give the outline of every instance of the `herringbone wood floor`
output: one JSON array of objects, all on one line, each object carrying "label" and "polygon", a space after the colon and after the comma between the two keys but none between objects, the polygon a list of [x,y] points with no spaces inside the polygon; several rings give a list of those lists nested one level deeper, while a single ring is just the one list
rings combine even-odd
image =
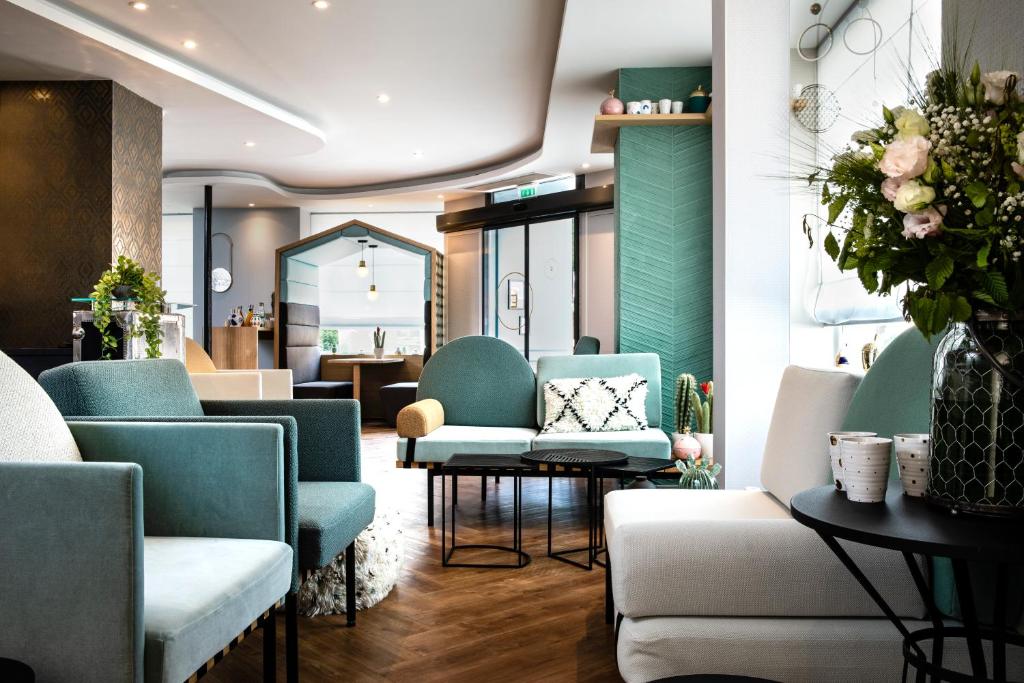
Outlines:
[{"label": "herringbone wood floor", "polygon": [[[396,433],[384,427],[363,426],[363,479],[376,487],[379,505],[392,505],[401,511],[406,543],[406,563],[397,586],[383,602],[359,614],[356,628],[344,628],[344,616],[300,618],[301,679],[305,682],[334,681],[617,681],[613,633],[603,620],[603,568],[588,572],[545,557],[546,479],[524,479],[524,547],[534,557],[530,566],[520,570],[445,569],[440,566],[440,527],[426,527],[426,472],[394,469]],[[508,543],[511,536],[512,485],[489,480],[487,501],[480,503],[480,478],[461,478],[459,488],[459,542]],[[586,543],[585,483],[575,480],[554,481],[556,547],[577,547]],[[262,633],[257,630],[203,679],[212,683],[247,683],[261,680]],[[283,614],[278,621],[278,680],[284,681]],[[480,559],[465,551],[461,559]],[[434,487],[439,505],[440,485]]]}]

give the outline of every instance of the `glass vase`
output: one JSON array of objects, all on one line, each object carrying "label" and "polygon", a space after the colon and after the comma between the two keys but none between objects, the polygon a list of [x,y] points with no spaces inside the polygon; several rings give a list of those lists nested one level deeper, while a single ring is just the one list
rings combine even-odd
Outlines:
[{"label": "glass vase", "polygon": [[954,325],[941,340],[935,353],[933,366],[930,467],[926,495],[929,500],[956,511],[1005,516],[1024,516],[1024,380],[1024,316],[979,312],[969,322]]}]

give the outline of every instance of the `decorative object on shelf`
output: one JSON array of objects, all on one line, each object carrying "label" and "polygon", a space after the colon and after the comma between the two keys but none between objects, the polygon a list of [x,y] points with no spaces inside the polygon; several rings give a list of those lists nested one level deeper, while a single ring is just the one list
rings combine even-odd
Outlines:
[{"label": "decorative object on shelf", "polygon": [[658,110],[659,114],[671,114],[671,100],[667,98],[663,98],[658,101]]},{"label": "decorative object on shelf", "polygon": [[679,114],[683,112],[683,101],[671,101],[671,114]]},{"label": "decorative object on shelf", "polygon": [[686,433],[690,432],[693,420],[696,379],[692,374],[684,373],[677,376],[674,399],[675,415],[675,431],[672,435],[673,442]]},{"label": "decorative object on shelf", "polygon": [[868,342],[862,347],[861,356],[862,368],[866,371],[870,369],[877,357],[878,353],[878,348],[877,344],[878,336],[877,332],[874,336],[872,341]]},{"label": "decorative object on shelf", "polygon": [[709,104],[709,97],[702,85],[698,85],[698,87],[690,93],[687,99],[687,110],[694,113],[705,113]]},{"label": "decorative object on shelf", "polygon": [[367,239],[359,239],[358,242],[360,246],[360,259],[357,266],[356,271],[358,277],[363,278],[367,277],[369,273],[365,259],[365,247],[368,241]]},{"label": "decorative object on shelf", "polygon": [[212,234],[211,239],[218,237],[224,238],[228,245],[228,264],[227,268],[219,267],[214,268],[211,272],[211,288],[216,293],[223,293],[231,288],[233,281],[233,241],[230,236],[222,232]]},{"label": "decorative object on shelf", "polygon": [[718,489],[717,475],[721,472],[722,467],[719,463],[709,464],[691,457],[684,459],[677,460],[676,465],[681,474],[678,486],[683,489]]},{"label": "decorative object on shelf", "polygon": [[615,91],[613,90],[609,92],[609,97],[602,102],[599,110],[602,115],[620,115],[624,113],[625,109],[623,102],[615,96]]},{"label": "decorative object on shelf", "polygon": [[[138,324],[124,329],[126,342],[132,338],[143,338],[146,344],[146,357],[151,358],[161,358],[161,344],[163,337],[161,318],[164,309],[166,292],[159,287],[160,276],[145,269],[129,257],[120,255],[112,267],[102,274],[92,293],[93,324],[101,335],[101,359],[110,360],[118,346],[118,340],[110,330],[115,299],[131,299],[125,304],[139,313]],[[115,297],[115,291],[122,296]]]},{"label": "decorative object on shelf", "polygon": [[629,101],[626,106],[626,113],[630,115],[637,115],[641,113],[641,103],[638,101]]},{"label": "decorative object on shelf", "polygon": [[374,349],[374,356],[379,359],[383,357],[384,353],[384,347],[386,336],[386,332],[382,330],[382,328],[378,326],[374,331],[373,335]]},{"label": "decorative object on shelf", "polygon": [[810,132],[819,133],[828,131],[837,121],[841,111],[840,103],[834,92],[821,84],[811,84],[802,88],[792,102],[791,107],[794,117],[800,125]]},{"label": "decorative object on shelf", "polygon": [[851,502],[876,503],[884,501],[889,479],[892,446],[893,440],[888,438],[857,436],[841,438],[839,442],[843,489]]},{"label": "decorative object on shelf", "polygon": [[849,365],[849,361],[845,344],[843,346],[834,358],[834,363],[837,368],[848,367]]},{"label": "decorative object on shelf", "polygon": [[706,400],[703,400],[695,388],[691,388],[692,394],[694,418],[696,425],[694,436],[701,446],[701,457],[703,461],[709,464],[713,463],[713,412],[714,390],[712,381],[700,383],[699,387]]},{"label": "decorative object on shelf", "polygon": [[920,497],[924,495],[928,476],[930,447],[930,434],[897,434],[893,436],[898,468],[905,495],[913,497]]},{"label": "decorative object on shelf", "polygon": [[652,101],[648,99],[644,99],[640,101],[640,109],[639,113],[643,115],[647,115],[651,114],[653,110],[652,105]]},{"label": "decorative object on shelf", "polygon": [[367,295],[368,300],[372,302],[376,301],[379,296],[375,282],[375,250],[379,246],[375,244],[371,244],[367,246],[371,251],[371,258],[372,272],[371,283]]},{"label": "decorative object on shelf", "polygon": [[828,445],[830,464],[836,489],[843,490],[842,478],[843,478],[840,447],[840,441],[845,438],[854,437],[873,437],[878,435],[874,432],[838,431],[828,432]]},{"label": "decorative object on shelf", "polygon": [[[1017,73],[1006,71],[983,73],[977,63],[965,74],[963,59],[956,59],[929,75],[927,89],[910,107],[882,108],[882,125],[853,134],[854,145],[834,156],[831,167],[816,169],[808,179],[823,183],[822,203],[828,206],[828,228],[822,247],[842,270],[855,270],[868,293],[890,294],[901,286],[908,286],[902,300],[905,311],[925,337],[944,333],[936,351],[932,392],[931,452],[926,499],[956,510],[982,513],[1024,515],[1024,461],[1018,443],[1024,435],[1024,317],[1024,279],[1019,262],[1024,248],[1024,202],[1019,200],[1024,174],[1024,109]],[[845,233],[841,245],[834,232]]]},{"label": "decorative object on shelf", "polygon": [[[356,556],[356,609],[365,610],[379,603],[387,596],[396,584],[405,560],[405,544],[400,514],[397,508],[383,508],[379,506],[373,522],[356,537],[354,544]],[[328,565],[314,572],[305,580],[300,588],[298,598],[299,610],[303,615],[312,617],[321,615],[344,614],[346,610],[345,575],[344,554],[341,554]]]},{"label": "decorative object on shelf", "polygon": [[699,458],[701,454],[701,445],[688,430],[674,439],[671,451],[671,460],[680,461]]}]

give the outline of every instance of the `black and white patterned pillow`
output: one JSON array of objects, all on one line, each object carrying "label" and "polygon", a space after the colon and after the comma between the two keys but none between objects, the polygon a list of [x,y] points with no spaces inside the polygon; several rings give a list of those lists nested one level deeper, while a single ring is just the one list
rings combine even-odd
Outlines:
[{"label": "black and white patterned pillow", "polygon": [[543,433],[635,431],[648,429],[645,406],[648,390],[647,379],[637,373],[623,376],[607,378],[568,378],[551,380],[544,383],[545,421],[542,429]]}]

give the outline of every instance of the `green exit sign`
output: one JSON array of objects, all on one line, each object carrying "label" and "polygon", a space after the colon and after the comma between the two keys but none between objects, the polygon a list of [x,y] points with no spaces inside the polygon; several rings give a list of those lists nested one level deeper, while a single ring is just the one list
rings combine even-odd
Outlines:
[{"label": "green exit sign", "polygon": [[536,196],[537,191],[536,187],[532,186],[523,186],[518,188],[519,190],[519,196],[521,199]]}]

